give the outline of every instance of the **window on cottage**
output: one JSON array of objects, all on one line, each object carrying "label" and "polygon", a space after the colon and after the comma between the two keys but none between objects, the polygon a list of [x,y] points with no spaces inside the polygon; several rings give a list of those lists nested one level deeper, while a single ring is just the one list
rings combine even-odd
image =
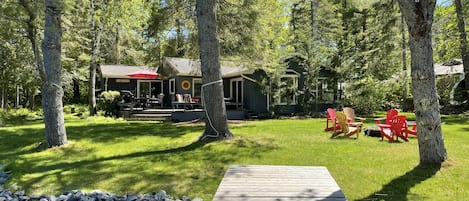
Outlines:
[{"label": "window on cottage", "polygon": [[169,93],[171,94],[175,94],[175,85],[176,87],[175,83],[175,79],[170,79],[169,82]]},{"label": "window on cottage", "polygon": [[279,90],[279,95],[277,99],[277,104],[297,104],[298,81],[298,76],[296,75],[285,75],[280,78]]},{"label": "window on cottage", "polygon": [[192,96],[195,97],[201,97],[201,93],[202,79],[198,78],[194,78],[193,81],[193,92]]},{"label": "window on cottage", "polygon": [[319,77],[321,78],[318,78],[316,83],[313,87],[313,93],[318,96],[316,96],[318,102],[319,101],[321,103],[332,103],[334,100],[334,87],[336,86],[333,81],[329,79],[324,77]]}]

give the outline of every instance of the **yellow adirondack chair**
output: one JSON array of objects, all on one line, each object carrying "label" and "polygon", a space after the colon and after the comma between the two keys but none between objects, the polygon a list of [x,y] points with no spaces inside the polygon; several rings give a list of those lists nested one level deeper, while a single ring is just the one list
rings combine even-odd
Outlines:
[{"label": "yellow adirondack chair", "polygon": [[337,112],[336,114],[336,118],[339,125],[340,125],[340,129],[336,129],[332,135],[331,138],[334,138],[340,135],[340,134],[344,134],[344,137],[349,137],[356,134],[358,139],[359,134],[361,131],[363,125],[364,124],[360,122],[352,123],[347,123],[347,119],[346,115],[342,112]]}]

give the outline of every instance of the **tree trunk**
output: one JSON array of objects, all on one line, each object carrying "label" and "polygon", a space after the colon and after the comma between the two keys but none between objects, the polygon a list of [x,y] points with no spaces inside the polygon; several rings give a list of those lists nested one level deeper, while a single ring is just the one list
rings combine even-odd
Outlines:
[{"label": "tree trunk", "polygon": [[73,83],[73,102],[77,104],[78,103],[80,103],[80,79],[76,77],[72,79]]},{"label": "tree trunk", "polygon": [[16,89],[15,104],[15,108],[17,108],[18,110],[20,103],[20,88],[17,84]]},{"label": "tree trunk", "polygon": [[90,67],[89,88],[88,92],[89,102],[89,111],[91,116],[95,115],[97,111],[96,110],[96,89],[95,91],[96,83],[96,72],[98,64],[97,62],[99,53],[100,45],[100,39],[102,31],[104,24],[104,17],[106,10],[107,5],[105,1],[102,2],[102,6],[100,19],[100,23],[96,31],[95,22],[95,7],[94,0],[90,0],[91,27],[91,36],[92,38],[91,43],[92,47],[91,56]]},{"label": "tree trunk", "polygon": [[417,125],[417,132],[419,145],[420,161],[421,164],[438,164],[446,161],[447,155],[442,135],[440,114],[435,82],[435,75],[433,65],[433,56],[431,30],[433,19],[433,14],[437,0],[422,0],[418,1],[410,0],[398,0],[403,15],[407,23],[410,37],[411,65],[412,88],[414,99],[414,103]]},{"label": "tree trunk", "polygon": [[234,137],[228,129],[226,109],[224,100],[222,79],[219,58],[219,46],[217,38],[216,15],[216,0],[197,0],[196,3],[198,37],[203,85],[202,88],[202,99],[206,113],[206,124],[204,132],[200,139],[201,141],[220,140]]},{"label": "tree trunk", "polygon": [[6,107],[5,104],[6,106],[6,101],[5,94],[6,96],[5,89],[6,88],[2,88],[1,101],[1,107],[3,111],[6,111]]},{"label": "tree trunk", "polygon": [[318,14],[319,0],[312,0],[310,3],[311,11],[311,15],[310,13],[311,19],[311,33],[313,44],[313,48],[318,39],[318,18],[319,14]]},{"label": "tree trunk", "polygon": [[46,136],[46,140],[49,147],[61,146],[67,143],[67,138],[63,113],[63,102],[62,104],[63,91],[61,81],[61,72],[62,68],[61,63],[61,39],[62,35],[61,22],[61,16],[62,12],[61,1],[57,0],[45,0],[45,13],[44,36],[42,47],[44,60],[45,80],[43,80],[42,97],[42,103],[44,112],[44,116]]},{"label": "tree trunk", "polygon": [[407,75],[407,59],[406,48],[407,50],[406,44],[407,42],[405,34],[405,22],[404,17],[401,13],[401,25],[402,51],[402,69],[404,73],[404,75],[403,82],[404,82],[402,98],[402,105],[404,105],[408,95]]},{"label": "tree trunk", "polygon": [[463,67],[465,75],[465,91],[464,96],[466,100],[469,100],[469,56],[467,50],[467,40],[466,36],[467,36],[465,29],[465,25],[463,7],[461,3],[461,0],[454,0],[454,2],[456,10],[457,17],[458,27],[460,34],[460,49],[463,63]]},{"label": "tree trunk", "polygon": [[25,9],[28,15],[27,28],[27,38],[30,40],[32,47],[36,69],[39,74],[42,81],[46,80],[45,79],[45,75],[43,63],[42,58],[40,55],[39,50],[37,38],[37,28],[35,24],[34,24],[37,17],[37,12],[34,7],[35,6],[31,7],[31,6],[27,0],[20,0],[19,2]]},{"label": "tree trunk", "polygon": [[120,64],[120,51],[119,46],[120,42],[119,35],[120,24],[118,24],[116,28],[115,43],[115,64]]}]

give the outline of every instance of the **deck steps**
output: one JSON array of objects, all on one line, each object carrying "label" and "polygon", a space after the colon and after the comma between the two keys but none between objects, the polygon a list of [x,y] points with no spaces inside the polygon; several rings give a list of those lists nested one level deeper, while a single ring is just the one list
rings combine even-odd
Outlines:
[{"label": "deck steps", "polygon": [[171,113],[168,114],[164,113],[159,113],[161,114],[156,113],[152,114],[153,113],[138,113],[136,114],[132,114],[125,120],[134,121],[171,121]]},{"label": "deck steps", "polygon": [[159,110],[139,110],[133,111],[124,119],[131,121],[171,121],[172,112],[175,111],[170,109],[166,110],[162,109],[157,109]]}]

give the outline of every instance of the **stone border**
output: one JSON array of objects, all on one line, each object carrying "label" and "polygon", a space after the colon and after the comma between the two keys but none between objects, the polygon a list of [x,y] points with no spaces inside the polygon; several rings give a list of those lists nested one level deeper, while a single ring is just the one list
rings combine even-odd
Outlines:
[{"label": "stone border", "polygon": [[167,195],[165,191],[161,191],[157,193],[152,193],[137,195],[116,195],[108,192],[104,192],[99,190],[95,190],[89,193],[84,192],[79,190],[74,190],[65,192],[61,195],[57,197],[48,195],[34,196],[26,195],[25,190],[10,191],[12,190],[5,189],[4,185],[9,178],[10,180],[12,173],[9,171],[3,171],[4,166],[0,164],[0,201],[204,201],[199,198],[192,199],[185,197],[178,199],[174,199],[168,195]]}]

